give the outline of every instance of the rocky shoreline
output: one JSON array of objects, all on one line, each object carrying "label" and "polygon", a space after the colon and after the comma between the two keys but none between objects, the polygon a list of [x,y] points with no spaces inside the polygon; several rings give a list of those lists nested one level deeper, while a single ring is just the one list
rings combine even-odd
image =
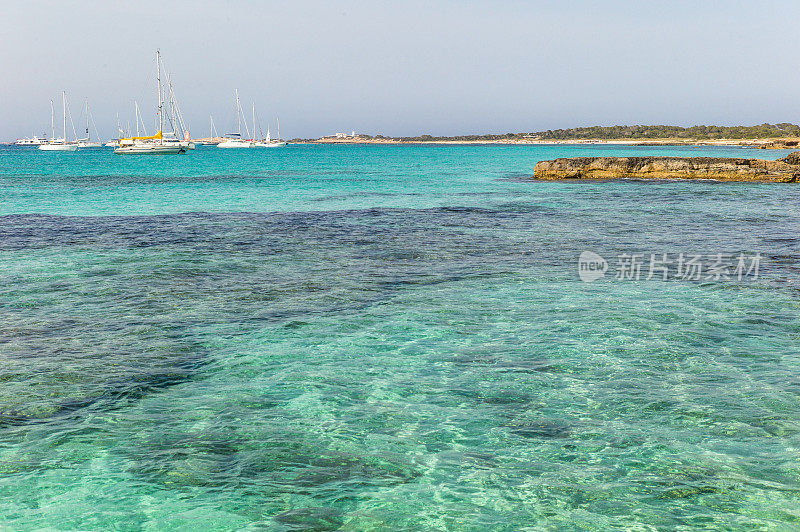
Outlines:
[{"label": "rocky shoreline", "polygon": [[670,179],[792,183],[800,181],[800,152],[795,152],[784,158],[774,161],[758,159],[694,157],[592,157],[564,158],[540,162],[535,165],[533,179],[548,180],[583,179]]}]

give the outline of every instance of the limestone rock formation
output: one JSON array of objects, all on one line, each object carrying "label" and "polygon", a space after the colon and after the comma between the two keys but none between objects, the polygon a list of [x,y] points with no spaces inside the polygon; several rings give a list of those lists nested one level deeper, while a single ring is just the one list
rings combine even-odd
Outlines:
[{"label": "limestone rock formation", "polygon": [[800,152],[795,152],[782,160],[772,161],[757,159],[730,158],[688,157],[592,157],[566,158],[538,162],[535,167],[533,178],[545,180],[578,179],[698,179],[728,181],[763,182],[800,182]]},{"label": "limestone rock formation", "polygon": [[790,153],[787,157],[778,160],[791,165],[796,165],[800,166],[800,151]]}]

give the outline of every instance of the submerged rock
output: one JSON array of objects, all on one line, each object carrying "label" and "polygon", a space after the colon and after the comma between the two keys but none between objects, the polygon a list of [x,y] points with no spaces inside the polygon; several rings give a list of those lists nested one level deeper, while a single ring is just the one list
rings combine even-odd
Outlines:
[{"label": "submerged rock", "polygon": [[559,439],[571,437],[572,432],[571,428],[565,425],[548,421],[542,421],[540,422],[531,423],[513,426],[511,432],[516,435],[527,438],[552,439]]},{"label": "submerged rock", "polygon": [[766,182],[800,182],[800,152],[795,152],[783,160],[771,161],[758,159],[691,157],[592,157],[564,158],[536,163],[533,178],[545,180],[578,179],[697,179],[727,181]]},{"label": "submerged rock", "polygon": [[333,509],[316,507],[308,507],[291,510],[281,513],[273,517],[274,521],[291,530],[319,531],[330,530],[335,530],[341,527],[344,522],[339,512]]}]

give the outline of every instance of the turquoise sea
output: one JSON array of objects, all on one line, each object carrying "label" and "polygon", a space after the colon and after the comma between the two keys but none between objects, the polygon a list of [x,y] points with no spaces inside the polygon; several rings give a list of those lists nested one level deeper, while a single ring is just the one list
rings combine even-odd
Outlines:
[{"label": "turquoise sea", "polygon": [[[106,149],[67,153],[0,147],[0,529],[17,530],[634,530],[797,530],[800,526],[800,185],[697,182],[526,182],[537,160],[580,155],[678,155],[780,158],[788,152],[731,148],[568,146],[295,146],[281,150],[222,150],[202,147],[183,157],[120,157]],[[762,254],[758,275],[742,279],[602,279],[587,284],[578,277],[578,255],[593,250],[613,265],[621,254]]]}]

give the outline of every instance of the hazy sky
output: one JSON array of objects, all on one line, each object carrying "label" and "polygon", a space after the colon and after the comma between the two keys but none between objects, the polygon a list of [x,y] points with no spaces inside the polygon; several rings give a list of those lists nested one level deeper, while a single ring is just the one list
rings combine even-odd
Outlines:
[{"label": "hazy sky", "polygon": [[403,135],[533,131],[599,124],[754,124],[766,122],[800,122],[799,1],[787,1],[481,1],[250,1],[200,0],[4,1],[0,26],[0,141],[49,131],[49,101],[66,88],[75,118],[87,96],[102,137],[115,137],[115,112],[132,121],[134,98],[144,110],[148,127],[155,121],[154,52],[159,47],[173,79],[178,100],[195,136],[207,136],[211,114],[220,131],[235,128],[233,89],[238,87],[246,110],[254,100],[262,120],[279,115],[284,138],[317,136],[342,131]]}]

